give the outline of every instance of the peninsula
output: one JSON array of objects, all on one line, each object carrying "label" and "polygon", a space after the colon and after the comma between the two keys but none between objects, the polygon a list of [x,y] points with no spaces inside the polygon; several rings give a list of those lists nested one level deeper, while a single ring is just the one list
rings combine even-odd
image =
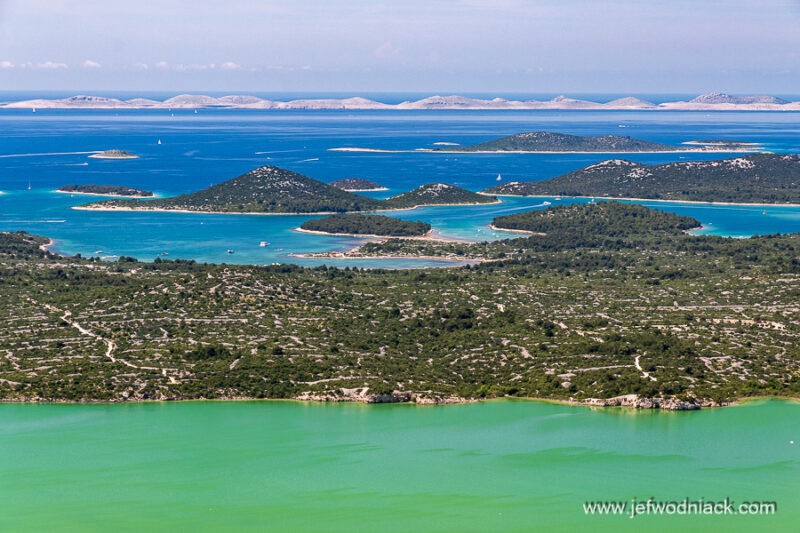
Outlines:
[{"label": "peninsula", "polygon": [[0,233],[0,272],[4,295],[0,304],[0,372],[0,399],[7,401],[128,401],[176,399],[283,398],[340,401],[439,403],[505,396],[543,398],[589,404],[689,409],[763,395],[800,397],[800,369],[798,313],[800,234],[735,239],[689,235],[684,230],[698,221],[616,201],[536,211],[495,220],[495,224],[535,230],[542,235],[476,244],[395,239],[364,245],[373,253],[397,248],[417,255],[476,256],[487,262],[453,269],[383,270],[198,264],[193,261],[166,260],[144,263],[126,257],[114,262],[57,256],[43,249],[49,239],[22,233]]},{"label": "peninsula", "polygon": [[601,136],[581,136],[550,132],[540,131],[521,133],[473,145],[441,148],[434,148],[433,151],[494,153],[495,152],[571,152],[575,153],[586,152],[612,153],[659,152],[734,151],[739,152],[754,151],[755,145],[734,141],[721,141],[689,142],[682,146],[675,146],[636,139],[628,136],[605,135]]},{"label": "peninsula", "polygon": [[431,224],[419,221],[408,221],[381,215],[341,214],[307,221],[300,226],[301,230],[318,233],[337,235],[362,235],[374,237],[413,237],[427,235],[431,230]]},{"label": "peninsula", "polygon": [[497,195],[536,196],[534,195],[653,199],[657,200],[773,204],[800,204],[800,156],[763,153],[721,160],[677,162],[652,166],[619,159],[603,161],[551,179],[532,182],[509,182],[486,189],[483,193]]},{"label": "peninsula", "polygon": [[146,201],[128,200],[108,200],[80,206],[74,209],[143,211],[171,211],[213,213],[271,214],[325,214],[370,211],[407,209],[427,205],[469,205],[498,202],[496,198],[476,193],[454,186],[440,183],[424,185],[412,191],[384,200],[379,200],[355,194],[289,170],[271,166],[264,166],[197,192],[173,197]]},{"label": "peninsula", "polygon": [[154,193],[150,191],[123,186],[113,185],[102,185],[86,184],[80,185],[73,184],[61,186],[56,190],[59,192],[77,194],[104,196],[144,197],[153,197]]}]

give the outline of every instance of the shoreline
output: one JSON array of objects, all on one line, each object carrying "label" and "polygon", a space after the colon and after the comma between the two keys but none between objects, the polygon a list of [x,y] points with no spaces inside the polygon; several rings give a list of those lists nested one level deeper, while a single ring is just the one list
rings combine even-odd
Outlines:
[{"label": "shoreline", "polygon": [[[498,199],[496,201],[490,202],[473,203],[443,204],[422,204],[409,207],[356,211],[332,212],[236,212],[214,211],[180,209],[133,207],[103,206],[91,207],[86,205],[80,206],[73,206],[69,209],[87,211],[112,212],[112,211],[127,212],[154,212],[196,214],[233,215],[305,216],[331,215],[342,214],[360,214],[390,212],[405,211],[429,207],[446,207],[490,205],[502,203],[502,200]],[[482,191],[475,194],[491,197],[496,195],[484,194]]]},{"label": "shoreline", "polygon": [[412,407],[424,407],[507,401],[516,402],[542,403],[595,410],[599,407],[603,409],[627,409],[633,412],[646,411],[672,412],[677,411],[692,411],[743,406],[752,403],[767,401],[779,401],[800,405],[800,397],[763,395],[746,397],[738,397],[726,402],[720,403],[709,400],[698,400],[700,406],[695,409],[668,409],[661,407],[640,407],[629,405],[600,405],[592,402],[614,400],[628,396],[635,396],[643,400],[655,400],[656,398],[639,397],[635,395],[626,395],[603,399],[590,398],[583,400],[531,397],[503,396],[488,398],[468,398],[456,396],[436,396],[432,397],[416,396],[410,391],[397,394],[403,396],[408,395],[408,399],[392,401],[368,401],[372,398],[365,396],[358,397],[348,396],[335,397],[324,393],[305,393],[293,398],[259,398],[242,396],[208,399],[203,398],[137,399],[102,400],[86,399],[76,400],[54,399],[0,399],[0,405],[24,404],[29,405],[105,405],[189,403],[281,402],[300,403],[319,406],[336,404],[369,405],[390,403]]},{"label": "shoreline", "polygon": [[155,193],[151,196],[140,196],[111,194],[93,193],[87,192],[69,191],[65,191],[58,189],[50,191],[52,192],[60,194],[79,195],[95,197],[108,197],[112,198],[133,199],[143,199],[147,198],[149,199],[158,198],[159,196]]},{"label": "shoreline", "polygon": [[97,153],[89,156],[87,158],[104,159],[118,159],[122,160],[133,159],[137,159],[141,157],[132,154],[131,155],[119,156],[114,156],[104,155],[101,153]]},{"label": "shoreline", "polygon": [[39,246],[39,249],[47,253],[52,253],[54,252],[50,252],[49,248],[55,245],[55,240],[51,238],[49,238],[47,243],[45,243]]},{"label": "shoreline", "polygon": [[384,187],[376,189],[342,189],[343,191],[348,192],[378,192],[387,191],[391,189]]},{"label": "shoreline", "polygon": [[557,196],[560,198],[585,199],[604,200],[621,200],[641,202],[675,203],[734,206],[769,207],[800,207],[799,203],[770,203],[748,202],[722,202],[691,200],[677,200],[629,197],[591,196],[550,195],[543,195],[539,194],[533,195],[527,195],[496,193],[488,193],[481,191],[476,194],[500,197],[529,198],[539,198],[552,199]]},{"label": "shoreline", "polygon": [[644,151],[595,151],[541,150],[444,150],[421,148],[410,150],[397,150],[351,147],[328,148],[328,151],[339,152],[364,153],[428,153],[451,154],[571,154],[612,154],[616,155],[625,154],[679,154],[686,153],[690,154],[705,153],[761,153],[765,150],[759,145],[758,150],[754,147],[750,149],[687,149]]},{"label": "shoreline", "polygon": [[[470,258],[462,258],[442,256],[410,255],[388,255],[386,256],[348,255],[352,252],[359,249],[360,247],[355,248],[344,252],[292,253],[286,255],[289,257],[312,259],[362,260],[408,260],[437,261],[470,264],[477,264],[490,261],[486,259]],[[417,268],[428,268],[426,267],[403,267],[402,270],[413,270]]]},{"label": "shoreline", "polygon": [[487,226],[491,229],[495,231],[500,231],[538,236],[546,236],[546,233],[529,231],[530,230],[512,229],[498,227],[491,223]]}]

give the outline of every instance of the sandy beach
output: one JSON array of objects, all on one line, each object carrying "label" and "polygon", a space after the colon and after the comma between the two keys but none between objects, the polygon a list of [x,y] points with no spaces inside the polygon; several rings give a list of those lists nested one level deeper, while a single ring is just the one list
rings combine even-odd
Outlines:
[{"label": "sandy beach", "polygon": [[489,224],[488,227],[493,230],[507,232],[523,234],[540,236],[544,236],[547,234],[540,232],[535,232],[526,230],[501,228],[496,226],[493,224]]},{"label": "sandy beach", "polygon": [[49,238],[47,243],[40,245],[39,248],[44,252],[48,252],[50,247],[52,247],[55,243],[55,241],[51,238]]}]

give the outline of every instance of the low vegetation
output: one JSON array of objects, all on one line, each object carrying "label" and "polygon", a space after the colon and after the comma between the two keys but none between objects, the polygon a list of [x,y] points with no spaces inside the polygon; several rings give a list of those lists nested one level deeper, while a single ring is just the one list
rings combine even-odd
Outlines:
[{"label": "low vegetation", "polygon": [[80,185],[72,184],[59,187],[58,191],[62,192],[116,196],[145,197],[150,197],[154,196],[153,192],[145,190],[122,186],[114,185],[100,185],[88,184]]},{"label": "low vegetation", "polygon": [[378,191],[385,190],[387,188],[373,181],[361,178],[345,178],[329,183],[333,186],[348,191]]},{"label": "low vegetation", "polygon": [[[374,393],[393,391],[427,397],[485,398],[502,395],[577,400],[631,394],[717,401],[760,395],[800,396],[800,235],[776,235],[739,239],[689,235],[682,231],[694,221],[619,203],[547,211],[516,221],[545,234],[490,243],[437,243],[396,239],[369,245],[373,254],[399,249],[422,255],[474,256],[489,260],[477,265],[451,269],[387,270],[209,265],[180,260],[143,263],[125,257],[116,262],[60,257],[41,250],[47,240],[21,233],[0,233],[0,398],[7,400],[121,401],[125,399],[342,397],[344,390],[367,386]],[[594,226],[590,233],[576,229],[585,222]]]},{"label": "low vegetation", "polygon": [[306,221],[301,225],[301,229],[336,234],[376,235],[383,236],[403,237],[422,236],[428,233],[431,229],[430,224],[419,221],[408,221],[381,215],[344,214]]},{"label": "low vegetation", "polygon": [[412,191],[384,200],[379,200],[352,193],[292,171],[276,167],[265,166],[197,192],[144,202],[133,200],[108,200],[80,206],[84,209],[111,208],[137,210],[173,210],[203,212],[237,213],[336,213],[402,209],[423,205],[456,204],[464,205],[497,202],[495,198],[482,195],[454,186],[443,184],[424,185]]},{"label": "low vegetation", "polygon": [[605,161],[547,180],[532,182],[510,182],[487,189],[485,193],[501,195],[523,195],[617,197],[626,197],[683,201],[777,203],[800,203],[800,155],[754,154],[730,159],[707,161],[690,161],[651,166],[618,159]]},{"label": "low vegetation", "polygon": [[494,203],[498,201],[495,197],[480,194],[458,187],[442,183],[434,183],[421,186],[413,190],[387,199],[383,204],[388,208],[400,209],[426,205],[462,205]]}]

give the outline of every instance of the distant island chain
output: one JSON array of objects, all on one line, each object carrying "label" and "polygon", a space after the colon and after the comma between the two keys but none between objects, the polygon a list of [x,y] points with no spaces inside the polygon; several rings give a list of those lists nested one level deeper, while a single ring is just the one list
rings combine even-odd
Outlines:
[{"label": "distant island chain", "polygon": [[686,101],[676,101],[657,103],[633,96],[619,98],[604,103],[572,98],[561,95],[546,101],[534,100],[482,99],[455,95],[447,96],[432,96],[412,101],[390,104],[361,97],[354,97],[341,99],[327,98],[275,101],[249,95],[231,95],[219,97],[197,94],[182,94],[162,101],[146,98],[121,99],[103,96],[79,95],[58,99],[40,99],[0,102],[0,108],[45,109],[181,109],[226,108],[272,110],[306,109],[311,110],[437,110],[453,110],[457,109],[490,110],[514,109],[521,110],[686,110],[710,111],[719,110],[800,111],[800,101],[790,102],[774,96],[764,95],[739,96],[722,93],[708,93]]}]

